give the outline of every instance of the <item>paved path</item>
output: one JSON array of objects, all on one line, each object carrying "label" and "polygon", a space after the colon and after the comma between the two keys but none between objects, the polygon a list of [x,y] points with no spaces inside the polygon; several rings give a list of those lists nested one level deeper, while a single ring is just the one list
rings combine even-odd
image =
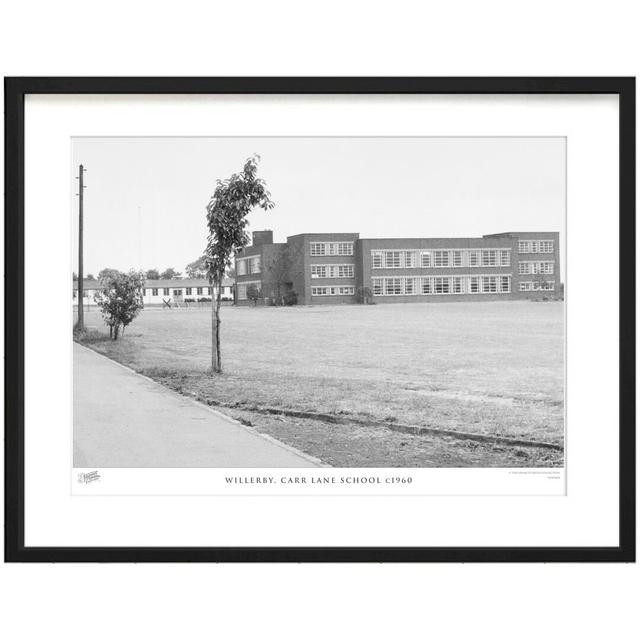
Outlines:
[{"label": "paved path", "polygon": [[134,467],[311,467],[320,466],[296,451],[251,431],[228,418],[157,384],[74,342],[74,466],[83,468]]}]

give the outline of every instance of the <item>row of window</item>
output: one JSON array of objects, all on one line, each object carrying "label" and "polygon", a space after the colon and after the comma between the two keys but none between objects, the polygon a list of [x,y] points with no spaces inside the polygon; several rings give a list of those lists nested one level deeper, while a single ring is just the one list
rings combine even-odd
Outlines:
[{"label": "row of window", "polygon": [[261,273],[261,256],[255,256],[253,257],[238,259],[236,262],[236,267],[237,275],[240,276],[250,274]]},{"label": "row of window", "polygon": [[[167,296],[171,295],[175,296],[179,296],[183,295],[183,289],[157,288],[147,288],[142,290],[143,297],[149,296],[156,297],[160,295],[159,293],[162,289],[162,295]],[[188,296],[192,295],[195,288],[195,295],[212,295],[213,287],[186,287],[184,290],[184,295]],[[231,286],[221,288],[223,293],[231,293]],[[83,291],[83,297],[89,297],[89,292],[86,290]],[[73,290],[73,298],[77,298],[77,291]]]},{"label": "row of window", "polygon": [[511,261],[510,249],[463,250],[459,249],[451,250],[433,250],[427,251],[405,250],[373,250],[371,253],[372,269],[390,268],[419,268],[475,267],[509,266]]},{"label": "row of window", "polygon": [[511,277],[507,275],[489,275],[485,276],[417,277],[398,277],[376,278],[372,279],[373,296],[412,295],[457,294],[471,293],[475,294],[484,293],[509,293],[511,289]]},{"label": "row of window", "polygon": [[354,278],[354,264],[337,264],[335,265],[311,265],[311,278]]},{"label": "row of window", "polygon": [[[198,287],[196,288],[187,287],[184,290],[186,296],[192,295],[194,289],[196,290],[196,295],[204,295],[202,294],[211,295],[212,291],[212,287]],[[173,296],[181,296],[183,293],[183,289],[178,289],[162,288],[162,295],[167,296],[171,295],[171,291]],[[156,288],[143,290],[143,295],[148,296],[150,295],[154,297],[159,295],[160,289]]]},{"label": "row of window", "polygon": [[518,253],[554,253],[554,245],[553,241],[537,241],[534,240],[530,241],[518,241]]},{"label": "row of window", "polygon": [[520,282],[520,291],[553,291],[555,288],[555,281],[544,281],[542,282]]},{"label": "row of window", "polygon": [[340,287],[311,287],[311,296],[327,296],[346,295],[353,296],[356,289],[352,286],[344,286]]},{"label": "row of window", "polygon": [[533,262],[519,261],[519,275],[538,274],[554,274],[554,262],[549,261],[539,262]]},{"label": "row of window", "polygon": [[353,242],[310,242],[310,256],[323,256],[328,255],[349,256],[353,255],[353,250],[354,246]]}]

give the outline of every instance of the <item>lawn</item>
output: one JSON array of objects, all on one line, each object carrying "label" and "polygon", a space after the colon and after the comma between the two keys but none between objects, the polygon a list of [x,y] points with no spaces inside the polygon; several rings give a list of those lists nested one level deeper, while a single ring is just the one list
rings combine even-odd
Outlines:
[{"label": "lawn", "polygon": [[[559,302],[504,301],[500,302],[328,306],[279,308],[225,307],[222,312],[223,375],[210,377],[210,316],[206,309],[147,309],[127,330],[122,341],[96,340],[89,346],[173,388],[218,405],[264,431],[336,465],[355,455],[349,441],[363,451],[362,466],[374,466],[382,460],[376,451],[386,451],[385,460],[398,446],[408,450],[395,460],[398,466],[434,465],[416,454],[431,438],[396,433],[380,427],[380,423],[428,427],[562,444],[564,428],[564,305]],[[563,463],[561,454],[551,455],[550,450],[526,449],[515,455],[513,447],[491,460],[482,450],[502,448],[440,437],[450,451],[463,447],[478,454],[481,461],[468,464],[506,464],[525,466],[550,466]],[[331,425],[314,420],[245,416],[268,409],[329,413],[353,424]],[[86,313],[87,328],[105,332],[98,312]],[[451,456],[451,465],[464,465],[469,456]],[[385,441],[370,449],[382,433],[388,440],[399,439],[397,446]],[[331,443],[341,442],[345,454],[334,456]]]}]

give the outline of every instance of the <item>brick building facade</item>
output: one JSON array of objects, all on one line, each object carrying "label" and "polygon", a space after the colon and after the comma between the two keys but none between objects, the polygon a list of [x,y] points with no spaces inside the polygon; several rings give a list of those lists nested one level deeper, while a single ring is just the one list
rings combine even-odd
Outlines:
[{"label": "brick building facade", "polygon": [[299,304],[321,304],[354,303],[362,300],[362,294],[370,294],[375,302],[423,302],[432,301],[520,299],[560,296],[559,234],[555,232],[498,233],[475,238],[401,238],[361,239],[357,233],[325,234],[301,234],[288,237],[286,243],[274,243],[272,231],[253,232],[253,243],[236,256],[236,299],[239,304],[248,303],[252,288],[260,292],[260,300],[268,304],[292,291],[296,293]]}]

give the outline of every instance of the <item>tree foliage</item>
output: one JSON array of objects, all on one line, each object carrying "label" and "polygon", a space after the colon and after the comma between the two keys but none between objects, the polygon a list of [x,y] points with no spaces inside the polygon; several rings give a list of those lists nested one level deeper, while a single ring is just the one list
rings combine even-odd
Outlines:
[{"label": "tree foliage", "polygon": [[247,246],[249,239],[247,231],[248,221],[247,216],[254,208],[259,207],[266,211],[275,207],[265,182],[256,176],[260,156],[254,155],[247,159],[241,172],[233,174],[229,179],[217,181],[214,193],[206,207],[207,213],[208,236],[205,257],[206,270],[210,283],[215,285],[217,289],[215,303],[211,305],[213,310],[212,327],[212,370],[217,373],[222,371],[220,349],[220,318],[219,313],[221,298],[221,287],[225,272],[231,267],[231,258],[237,250]]},{"label": "tree foliage", "polygon": [[158,270],[154,268],[146,271],[145,275],[147,280],[156,280],[160,279],[160,274]]},{"label": "tree foliage", "polygon": [[145,283],[145,277],[143,272],[131,271],[127,274],[119,272],[108,274],[100,280],[101,290],[95,294],[94,299],[100,308],[104,321],[109,326],[111,339],[117,340],[121,329],[123,333],[125,328],[130,324],[143,308],[143,290]]},{"label": "tree foliage", "polygon": [[115,278],[115,277],[123,272],[118,271],[120,270],[109,268],[103,268],[98,274],[98,280],[101,281],[111,278]]},{"label": "tree foliage", "polygon": [[206,257],[204,254],[191,263],[187,264],[185,268],[186,273],[189,278],[199,279],[207,277],[207,270]]},{"label": "tree foliage", "polygon": [[181,273],[175,270],[175,269],[171,267],[166,269],[160,274],[160,279],[177,279],[181,277]]}]

